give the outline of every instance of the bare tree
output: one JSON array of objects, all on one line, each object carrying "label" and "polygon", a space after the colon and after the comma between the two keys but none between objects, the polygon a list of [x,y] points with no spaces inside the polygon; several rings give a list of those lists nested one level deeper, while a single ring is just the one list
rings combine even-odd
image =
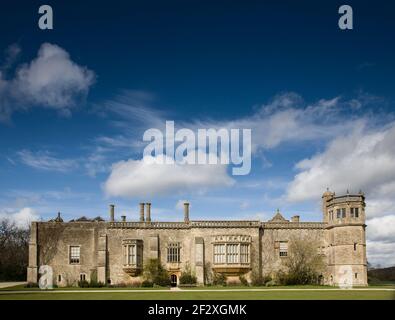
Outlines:
[{"label": "bare tree", "polygon": [[45,226],[41,226],[38,233],[38,242],[40,249],[40,255],[39,260],[41,265],[45,265],[50,264],[51,261],[56,254],[57,253],[59,240],[61,239],[63,232],[65,228],[64,224],[55,222]]},{"label": "bare tree", "polygon": [[285,261],[286,271],[278,272],[279,280],[284,284],[318,284],[325,267],[323,254],[320,249],[320,244],[317,240],[310,237],[297,237],[295,236],[290,239],[289,243],[288,256]]},{"label": "bare tree", "polygon": [[26,280],[26,270],[28,262],[28,247],[30,230],[19,228],[14,223],[7,219],[0,220],[0,280],[4,281],[15,280]]}]

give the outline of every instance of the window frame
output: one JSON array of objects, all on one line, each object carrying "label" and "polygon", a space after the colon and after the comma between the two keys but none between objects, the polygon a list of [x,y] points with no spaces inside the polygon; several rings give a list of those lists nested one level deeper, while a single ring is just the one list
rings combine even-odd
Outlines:
[{"label": "window frame", "polygon": [[[279,241],[279,257],[283,258],[288,257],[288,241]],[[284,251],[284,247],[282,248],[281,246],[282,244],[286,246]]]},{"label": "window frame", "polygon": [[167,263],[180,263],[181,261],[181,243],[179,242],[169,242],[167,246]]},{"label": "window frame", "polygon": [[219,242],[217,243],[213,243],[213,265],[245,265],[250,264],[250,242]]},{"label": "window frame", "polygon": [[359,207],[354,207],[350,208],[350,214],[351,218],[359,218]]},{"label": "window frame", "polygon": [[[69,248],[69,257],[68,255],[69,260],[69,264],[72,265],[77,265],[81,264],[81,245],[70,245]],[[77,249],[78,247],[78,257],[77,259],[75,254],[73,257],[73,249]]]}]

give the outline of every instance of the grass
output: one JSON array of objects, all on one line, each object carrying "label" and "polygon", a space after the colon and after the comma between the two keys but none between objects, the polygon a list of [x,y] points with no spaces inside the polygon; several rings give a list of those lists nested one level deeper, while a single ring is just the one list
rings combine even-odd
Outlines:
[{"label": "grass", "polygon": [[[395,289],[395,286],[379,286],[369,287],[370,290],[340,290],[333,287],[318,286],[263,287],[210,287],[185,289],[178,291],[171,291],[167,288],[61,288],[43,292],[38,288],[27,289],[22,286],[9,288],[0,290],[0,300],[193,300],[284,300],[395,300],[395,290],[389,291],[386,289]],[[266,290],[264,291],[251,291],[253,290]]]}]

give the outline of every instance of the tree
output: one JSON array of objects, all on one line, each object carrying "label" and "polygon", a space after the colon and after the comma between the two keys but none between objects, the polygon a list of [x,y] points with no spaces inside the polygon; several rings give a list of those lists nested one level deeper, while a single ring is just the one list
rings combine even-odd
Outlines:
[{"label": "tree", "polygon": [[278,272],[278,279],[280,283],[288,285],[305,284],[319,284],[325,266],[322,254],[319,249],[319,242],[314,239],[306,237],[294,237],[289,240],[288,256],[285,261],[285,271]]},{"label": "tree", "polygon": [[7,219],[0,220],[0,281],[9,281],[26,280],[26,270],[28,263],[28,249],[30,230],[17,227],[14,223]]},{"label": "tree", "polygon": [[40,252],[39,261],[40,265],[49,265],[51,261],[56,254],[58,250],[58,245],[64,231],[65,225],[61,223],[53,222],[50,224],[41,226],[40,231],[38,235],[38,243],[40,247]]},{"label": "tree", "polygon": [[171,282],[167,271],[162,265],[158,259],[150,259],[145,263],[144,270],[144,278],[148,281],[154,284],[161,286],[170,286]]}]

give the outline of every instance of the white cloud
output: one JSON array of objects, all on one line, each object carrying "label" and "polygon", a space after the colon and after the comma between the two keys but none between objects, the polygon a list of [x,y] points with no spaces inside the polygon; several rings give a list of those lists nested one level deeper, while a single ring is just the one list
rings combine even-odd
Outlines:
[{"label": "white cloud", "polygon": [[369,263],[374,266],[381,265],[379,266],[383,267],[395,266],[395,254],[394,256],[395,248],[395,243],[391,242],[373,241],[368,240],[366,245],[367,249],[367,259]]},{"label": "white cloud", "polygon": [[339,193],[344,192],[348,189],[355,192],[361,189],[369,196],[370,202],[376,198],[381,198],[386,197],[392,193],[388,191],[394,190],[395,174],[395,123],[392,123],[388,128],[377,130],[365,130],[362,128],[353,129],[355,130],[347,136],[340,136],[335,139],[329,144],[324,152],[315,155],[309,159],[305,159],[299,162],[295,167],[300,171],[294,178],[288,187],[287,194],[288,201],[299,201],[317,199],[328,186]]},{"label": "white cloud", "polygon": [[28,150],[22,150],[16,153],[22,162],[27,165],[36,169],[39,169],[49,171],[67,172],[77,167],[78,163],[75,159],[61,159],[54,157],[47,151],[41,151],[34,153]]},{"label": "white cloud", "polygon": [[107,194],[111,196],[132,197],[141,197],[145,198],[167,194],[180,193],[187,191],[202,192],[210,188],[230,186],[234,183],[233,179],[226,174],[227,167],[223,165],[191,165],[169,164],[159,164],[154,162],[159,161],[163,161],[165,156],[160,155],[155,158],[149,156],[139,160],[120,161],[112,166],[112,172],[104,185],[104,189]]},{"label": "white cloud", "polygon": [[6,219],[14,223],[17,227],[22,228],[27,228],[31,222],[40,220],[39,219],[39,217],[35,210],[31,208],[27,207],[26,207],[18,211],[16,211],[0,212],[0,220],[2,220]]},{"label": "white cloud", "polygon": [[[370,241],[379,241],[384,242],[391,243],[395,244],[395,215],[386,215],[388,216],[378,217],[374,218],[367,221],[367,236]],[[394,253],[395,256],[395,250]]]},{"label": "white cloud", "polygon": [[87,95],[91,86],[95,80],[95,75],[93,71],[89,70],[85,67],[80,66],[71,60],[69,54],[62,48],[53,44],[45,43],[40,46],[37,57],[29,63],[18,66],[13,79],[6,79],[4,74],[0,73],[0,118],[4,121],[10,118],[14,111],[26,110],[34,106],[55,109],[63,116],[70,116],[72,107],[75,107],[78,101]]}]

